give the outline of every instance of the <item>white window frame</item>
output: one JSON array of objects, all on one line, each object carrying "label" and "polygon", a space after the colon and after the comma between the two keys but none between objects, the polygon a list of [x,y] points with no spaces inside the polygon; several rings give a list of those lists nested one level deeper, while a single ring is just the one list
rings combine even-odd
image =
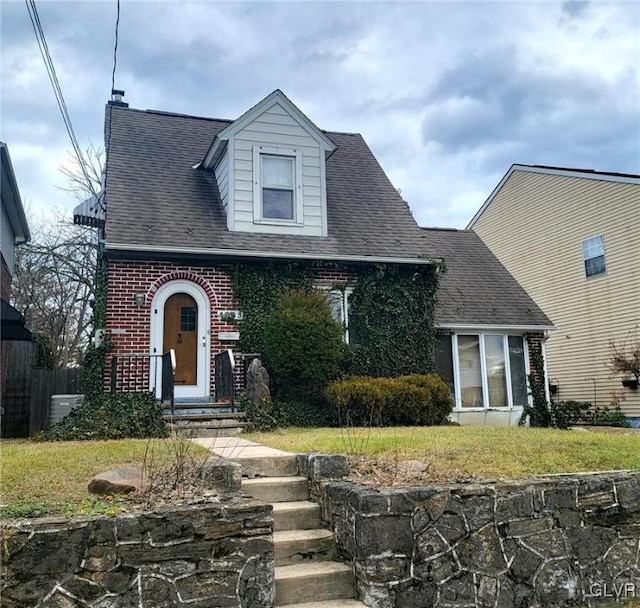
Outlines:
[{"label": "white window frame", "polygon": [[[253,153],[253,223],[262,224],[292,226],[303,226],[304,220],[302,169],[302,151],[297,149],[284,148],[254,145],[252,149]],[[290,219],[265,218],[263,214],[262,193],[263,188],[262,181],[262,156],[287,158],[293,160],[294,171],[293,198],[294,218]]]},{"label": "white window frame", "polygon": [[346,286],[340,289],[333,287],[322,286],[318,288],[328,296],[336,295],[340,296],[340,302],[343,320],[343,339],[345,343],[349,344],[349,298],[354,290],[354,286]]},{"label": "white window frame", "polygon": [[[455,403],[455,409],[461,411],[470,411],[501,410],[506,411],[522,407],[522,405],[514,405],[511,384],[511,373],[508,340],[508,336],[521,336],[523,341],[525,366],[525,374],[527,378],[527,389],[529,389],[528,377],[530,373],[530,367],[528,343],[526,336],[515,332],[483,331],[470,329],[451,334],[452,349]],[[458,353],[458,335],[479,335],[480,366],[482,385],[483,407],[462,407],[461,380]],[[498,335],[503,337],[503,350],[505,358],[505,371],[508,407],[492,407],[489,403],[489,398],[486,363],[485,335]],[[527,402],[532,405],[530,393]]]},{"label": "white window frame", "polygon": [[[605,243],[604,234],[598,234],[587,238],[582,241],[582,248],[583,270],[585,273],[585,279],[593,279],[607,274],[607,270],[606,251]],[[604,271],[596,274],[588,275],[586,265],[587,261],[601,256],[597,255],[599,256],[586,257],[585,252],[585,245],[591,241],[595,241],[596,239],[600,239],[602,246],[602,255],[604,263]]]}]

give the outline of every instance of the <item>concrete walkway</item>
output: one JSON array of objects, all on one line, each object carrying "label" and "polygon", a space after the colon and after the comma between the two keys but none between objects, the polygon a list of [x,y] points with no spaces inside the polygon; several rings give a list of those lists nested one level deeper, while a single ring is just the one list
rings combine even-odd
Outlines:
[{"label": "concrete walkway", "polygon": [[261,476],[272,476],[293,475],[297,474],[297,463],[292,453],[268,447],[261,444],[237,437],[213,437],[211,438],[195,438],[191,440],[208,449],[218,456],[230,459],[242,465],[243,469],[243,474],[249,477],[254,477],[257,471]]}]

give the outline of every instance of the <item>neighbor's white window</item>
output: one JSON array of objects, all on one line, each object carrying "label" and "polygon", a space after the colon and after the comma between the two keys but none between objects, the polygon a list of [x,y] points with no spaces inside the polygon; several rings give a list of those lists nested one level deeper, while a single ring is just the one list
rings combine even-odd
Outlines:
[{"label": "neighbor's white window", "polygon": [[597,276],[606,272],[604,241],[603,235],[600,235],[584,240],[582,244],[583,257],[585,268],[586,277]]},{"label": "neighbor's white window", "polygon": [[452,387],[457,408],[492,408],[522,406],[528,404],[527,373],[527,355],[523,336],[488,333],[449,335],[438,336],[437,353],[437,369],[447,384]]},{"label": "neighbor's white window", "polygon": [[344,341],[349,344],[349,297],[353,291],[353,287],[347,287],[343,290],[334,289],[326,292],[327,297],[334,320],[341,324],[344,329]]},{"label": "neighbor's white window", "polygon": [[302,189],[302,182],[301,156],[300,151],[260,146],[254,146],[253,150],[254,188],[254,221],[272,223],[301,223],[303,210],[301,193]]}]

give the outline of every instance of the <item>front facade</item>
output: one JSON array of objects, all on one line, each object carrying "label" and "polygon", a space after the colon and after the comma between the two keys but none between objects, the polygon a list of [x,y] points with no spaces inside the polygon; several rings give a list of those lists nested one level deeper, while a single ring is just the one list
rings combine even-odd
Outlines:
[{"label": "front facade", "polygon": [[[251,267],[258,270],[293,264],[312,273],[314,286],[330,292],[334,316],[345,325],[345,340],[349,340],[349,297],[364,272],[376,266],[396,266],[436,275],[443,263],[439,242],[417,226],[405,202],[393,187],[360,135],[320,131],[281,91],[275,91],[234,122],[131,109],[118,100],[107,107],[107,161],[105,185],[104,251],[108,266],[106,331],[110,344],[108,358],[116,356],[132,369],[119,371],[120,377],[135,373],[134,355],[158,356],[172,348],[176,354],[176,398],[206,400],[215,394],[215,355],[236,347],[239,337],[235,323],[244,314],[234,293],[234,274],[238,267]],[[524,293],[528,306],[535,312],[517,318],[521,338],[525,325],[541,339],[550,323]],[[507,385],[502,407],[512,409],[521,399]],[[158,367],[147,369],[147,384],[159,391]],[[95,224],[96,219],[78,207],[76,221]],[[483,355],[491,350],[490,340],[482,343]],[[486,408],[495,403],[487,395]]]},{"label": "front facade", "polygon": [[628,343],[640,326],[640,176],[514,164],[469,225],[552,320],[556,328],[546,345],[548,375],[557,399],[589,401],[603,408],[618,399],[622,409],[634,424],[640,422],[640,391],[622,387],[620,374],[613,374],[608,367],[612,343]]}]

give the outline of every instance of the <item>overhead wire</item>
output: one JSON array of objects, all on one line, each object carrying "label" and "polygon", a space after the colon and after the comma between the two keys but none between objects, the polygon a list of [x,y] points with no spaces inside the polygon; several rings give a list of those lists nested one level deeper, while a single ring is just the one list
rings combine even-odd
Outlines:
[{"label": "overhead wire", "polygon": [[35,1],[36,0],[25,0],[26,7],[30,18],[38,46],[50,81],[53,89],[55,98],[77,160],[87,186],[93,195],[97,198],[93,182],[87,171],[85,159],[75,133],[73,126],[57,75],[55,68],[49,49]]},{"label": "overhead wire", "polygon": [[[117,54],[119,35],[120,9],[120,0],[116,0],[116,17],[114,43],[113,58],[113,65],[111,83],[111,93],[112,95],[115,88],[115,77],[117,65]],[[108,109],[108,117],[105,141],[105,152],[106,156],[104,182],[104,187],[106,191],[106,186],[108,171],[108,163],[111,135],[111,127],[113,108],[111,105]],[[103,194],[100,200],[102,211],[106,212],[106,207]]]}]

